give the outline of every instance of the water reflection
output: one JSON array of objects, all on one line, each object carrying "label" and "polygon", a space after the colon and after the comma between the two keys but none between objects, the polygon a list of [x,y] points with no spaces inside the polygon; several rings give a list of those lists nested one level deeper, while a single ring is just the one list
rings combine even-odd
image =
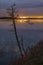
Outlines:
[{"label": "water reflection", "polygon": [[[0,24],[0,65],[6,65],[6,63],[8,63],[11,57],[15,58],[13,57],[18,56],[19,52],[18,54],[19,50],[18,47],[15,36],[13,28],[13,26],[11,26],[12,22],[8,21],[10,22],[4,21],[6,22],[1,21]],[[21,37],[22,34],[23,36],[23,40],[25,49],[29,46],[33,45],[38,41],[43,39],[43,23],[35,23],[34,25],[26,24],[28,23],[23,24],[25,23],[19,24],[21,23],[16,23],[18,36],[19,36],[19,41]],[[32,22],[33,20],[29,20]],[[35,21],[36,20],[34,20],[34,21]],[[12,30],[13,30],[13,31],[12,32]],[[3,63],[2,64],[2,62],[3,62]]]}]

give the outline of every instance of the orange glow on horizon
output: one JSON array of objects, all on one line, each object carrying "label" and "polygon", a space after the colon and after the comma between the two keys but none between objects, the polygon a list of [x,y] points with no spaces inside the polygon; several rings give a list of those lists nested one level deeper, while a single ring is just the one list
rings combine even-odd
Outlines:
[{"label": "orange glow on horizon", "polygon": [[[17,20],[16,20],[18,23],[25,23],[29,20],[26,19],[25,18],[28,18],[26,16],[20,16],[16,18],[22,18]],[[23,18],[24,18],[24,19]]]},{"label": "orange glow on horizon", "polygon": [[[22,18],[15,21],[19,23],[26,23],[27,21],[27,23],[31,22],[35,23],[36,22],[40,23],[43,22],[43,20],[41,19],[39,18],[42,18],[43,18],[43,16],[19,16],[16,18]],[[40,19],[25,19],[27,18],[38,18]],[[24,19],[23,20],[23,18],[24,18]]]}]

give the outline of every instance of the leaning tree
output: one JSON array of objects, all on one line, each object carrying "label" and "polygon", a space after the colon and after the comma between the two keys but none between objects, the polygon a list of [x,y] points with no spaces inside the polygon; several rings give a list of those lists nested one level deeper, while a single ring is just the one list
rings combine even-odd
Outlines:
[{"label": "leaning tree", "polygon": [[21,56],[23,56],[22,49],[21,48],[19,39],[17,33],[16,27],[15,18],[17,17],[17,13],[16,4],[14,3],[11,7],[7,9],[7,11],[9,14],[13,22],[14,29],[16,40],[18,44],[19,49]]},{"label": "leaning tree", "polygon": [[[20,42],[17,34],[17,32],[15,20],[18,15],[17,13],[18,11],[16,7],[16,6],[15,2],[11,7],[7,9],[9,11],[7,11],[11,17],[11,18],[13,22],[14,29],[15,33],[15,35],[18,45],[21,56],[23,56],[22,49],[24,53],[26,56],[26,54],[23,44],[23,37],[21,37],[21,41]],[[20,44],[21,42],[21,46]]]}]

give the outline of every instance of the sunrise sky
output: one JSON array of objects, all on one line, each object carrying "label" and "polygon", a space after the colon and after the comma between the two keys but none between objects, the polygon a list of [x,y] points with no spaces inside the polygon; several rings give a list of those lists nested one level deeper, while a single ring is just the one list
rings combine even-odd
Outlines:
[{"label": "sunrise sky", "polygon": [[[4,9],[9,7],[15,2],[16,3],[16,7],[19,8],[20,12],[19,10],[20,15],[43,15],[43,0],[0,0],[0,9]],[[0,12],[2,12],[1,10]]]},{"label": "sunrise sky", "polygon": [[43,7],[43,0],[0,0],[0,8],[4,8],[9,6],[15,2],[18,6],[16,7],[21,7],[25,8],[36,7],[34,8],[39,7]]}]

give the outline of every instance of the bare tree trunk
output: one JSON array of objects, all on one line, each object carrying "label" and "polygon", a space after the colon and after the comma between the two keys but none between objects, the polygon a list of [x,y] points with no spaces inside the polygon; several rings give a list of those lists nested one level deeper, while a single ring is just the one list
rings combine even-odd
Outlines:
[{"label": "bare tree trunk", "polygon": [[21,44],[24,54],[27,55],[25,49],[24,50],[23,39],[23,35],[21,38]]},{"label": "bare tree trunk", "polygon": [[12,8],[12,17],[14,28],[16,38],[18,45],[21,56],[23,56],[20,44],[20,41],[19,41],[16,29],[16,26],[14,17],[13,6]]}]

